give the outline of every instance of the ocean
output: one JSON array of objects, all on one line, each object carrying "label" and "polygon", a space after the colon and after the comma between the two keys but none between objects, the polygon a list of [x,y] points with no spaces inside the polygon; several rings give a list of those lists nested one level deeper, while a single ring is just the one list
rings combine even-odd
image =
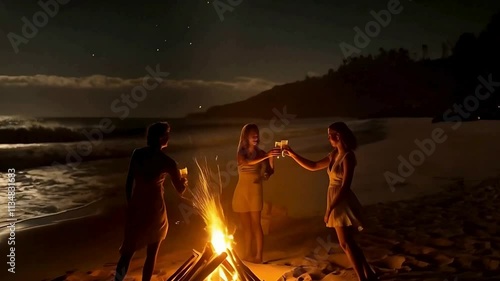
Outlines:
[{"label": "ocean", "polygon": [[[218,147],[235,151],[239,138],[241,128],[245,123],[252,122],[257,123],[261,129],[261,148],[271,148],[276,140],[301,137],[305,138],[324,134],[326,146],[326,128],[333,121],[343,120],[348,122],[352,129],[360,133],[367,130],[373,130],[377,122],[372,120],[349,120],[340,118],[308,119],[296,119],[287,124],[286,129],[274,126],[269,120],[232,119],[218,120],[159,119],[155,118],[130,118],[122,120],[115,118],[37,118],[14,116],[0,116],[0,167],[3,172],[0,180],[0,184],[5,192],[0,193],[0,206],[7,206],[8,198],[8,169],[15,169],[15,182],[16,217],[18,221],[49,215],[88,205],[107,196],[115,196],[117,191],[121,192],[124,185],[128,160],[134,148],[145,146],[146,127],[156,121],[168,121],[172,128],[168,153],[191,150],[196,151]],[[0,226],[8,225],[9,213],[4,207],[0,215]]]}]

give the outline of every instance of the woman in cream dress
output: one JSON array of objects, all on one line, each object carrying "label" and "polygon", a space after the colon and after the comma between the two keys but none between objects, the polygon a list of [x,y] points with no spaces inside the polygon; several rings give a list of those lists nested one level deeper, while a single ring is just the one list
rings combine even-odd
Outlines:
[{"label": "woman in cream dress", "polygon": [[259,141],[259,130],[256,124],[246,124],[242,129],[237,153],[238,169],[238,182],[233,195],[232,205],[233,211],[238,213],[243,233],[243,241],[244,250],[243,259],[251,262],[258,263],[262,263],[263,247],[263,232],[261,222],[261,212],[263,208],[263,180],[268,178],[274,173],[273,164],[273,156],[277,156],[281,153],[279,149],[272,149],[267,153],[258,147]]},{"label": "woman in cream dress", "polygon": [[296,153],[288,146],[284,148],[285,154],[290,156],[300,165],[307,170],[314,171],[326,169],[329,177],[329,184],[326,203],[327,202],[324,220],[327,227],[335,229],[341,247],[349,258],[358,277],[359,281],[367,281],[378,280],[376,274],[367,262],[365,256],[353,238],[355,231],[361,231],[363,227],[362,206],[356,196],[351,189],[351,184],[356,164],[356,159],[354,151],[357,147],[357,142],[355,136],[345,123],[341,122],[335,122],[328,127],[328,139],[334,150],[324,158],[318,161],[312,161],[302,157]]}]

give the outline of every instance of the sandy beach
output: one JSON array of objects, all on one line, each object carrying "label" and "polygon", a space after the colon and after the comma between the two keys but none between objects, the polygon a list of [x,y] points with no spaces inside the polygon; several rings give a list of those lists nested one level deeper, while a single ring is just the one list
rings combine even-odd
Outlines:
[{"label": "sandy beach", "polygon": [[[383,280],[500,280],[500,242],[498,238],[500,218],[494,210],[499,209],[500,178],[494,178],[483,181],[480,185],[469,188],[458,182],[440,193],[410,200],[366,206],[373,224],[359,235],[358,239],[370,262],[382,276]],[[116,224],[120,224],[119,214],[108,212],[100,218],[87,218],[64,223],[56,227],[50,226],[29,231],[30,245],[39,245],[31,249],[23,247],[18,256],[29,256],[29,260],[39,260],[37,264],[28,265],[19,258],[20,278],[7,280],[112,280],[119,241],[115,238],[120,232],[105,218],[114,217]],[[262,280],[321,280],[356,280],[346,256],[338,246],[335,236],[321,225],[321,217],[306,219],[278,218],[276,222],[286,227],[286,232],[275,229],[266,237],[265,256],[266,264],[258,265],[246,263]],[[154,280],[166,280],[190,255],[190,248],[201,250],[207,237],[194,229],[202,227],[198,220],[185,227],[173,228],[160,253]],[[137,254],[132,263],[128,280],[140,280],[144,251]],[[98,232],[96,228],[107,234],[93,238],[91,246],[86,243],[87,239]],[[37,272],[36,277],[32,274],[24,274],[27,268]],[[26,237],[21,231],[19,241]],[[76,227],[81,235],[74,235]],[[46,254],[60,252],[60,255]]]},{"label": "sandy beach", "polygon": [[[359,163],[352,188],[366,208],[371,223],[357,238],[370,261],[386,280],[500,280],[500,247],[499,232],[500,218],[495,211],[499,208],[500,180],[500,167],[497,160],[500,140],[500,126],[494,121],[466,124],[454,131],[448,124],[431,124],[429,119],[391,119],[379,121],[381,135],[359,133],[360,147],[357,153]],[[265,185],[265,198],[269,212],[265,219],[270,223],[265,242],[264,264],[248,265],[262,280],[356,280],[354,275],[332,232],[324,227],[322,217],[328,180],[325,172],[309,172],[302,169],[289,158],[276,159],[276,173]],[[0,280],[112,280],[123,232],[125,201],[123,188],[118,180],[114,194],[90,206],[73,211],[23,222],[16,226],[16,273],[12,274],[5,269],[0,274]],[[167,183],[166,190],[170,228],[168,236],[161,246],[153,280],[165,280],[190,256],[192,249],[201,250],[209,237],[203,230],[204,225],[198,216],[182,214],[186,203],[176,196],[171,185]],[[443,128],[448,138],[444,143],[436,145],[435,151],[401,183],[391,190],[384,176],[387,171],[397,173],[400,155],[407,157],[416,148],[415,141],[431,137],[432,129]],[[203,150],[179,152],[171,156],[189,167],[191,183],[197,181],[193,157],[205,156],[213,167],[216,155],[221,171],[231,173],[225,164],[234,157],[235,147],[221,146]],[[293,149],[312,159],[321,159],[329,150],[325,132],[317,135],[289,137]],[[233,230],[236,226],[228,205],[238,176],[231,176],[229,181],[223,188],[223,203],[228,216],[228,226]],[[136,253],[125,280],[140,280],[145,250]],[[113,161],[116,171],[126,168],[128,158]],[[488,135],[483,144],[468,151],[468,146],[477,145],[476,137]],[[0,249],[1,255],[9,255],[4,233]],[[106,161],[96,161],[91,165],[108,165]]]}]

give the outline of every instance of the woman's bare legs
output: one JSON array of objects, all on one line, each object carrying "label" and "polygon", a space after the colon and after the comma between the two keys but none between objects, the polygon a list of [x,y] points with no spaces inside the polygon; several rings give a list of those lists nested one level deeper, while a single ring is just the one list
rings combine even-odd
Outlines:
[{"label": "woman's bare legs", "polygon": [[366,268],[365,268],[368,264],[361,249],[359,247],[355,241],[353,237],[353,230],[349,227],[337,227],[335,228],[340,245],[346,254],[352,265],[354,270],[358,277],[359,281],[371,281],[370,278],[374,278],[365,274],[370,271]]},{"label": "woman's bare legs", "polygon": [[349,239],[352,240],[351,245],[352,243],[352,248],[358,261],[361,261],[363,269],[363,273],[364,273],[366,279],[371,281],[374,280],[379,280],[378,276],[371,266],[369,264],[362,250],[356,242],[354,238],[356,233],[356,230],[352,227],[348,227],[346,230],[348,234]]},{"label": "woman's bare legs", "polygon": [[[361,252],[361,256],[363,257],[363,263],[364,273],[366,278],[371,281],[374,280],[379,280],[379,276],[377,274],[369,264],[366,259],[363,253]],[[362,251],[361,249],[359,250]]]},{"label": "woman's bare legs", "polygon": [[130,252],[132,253],[123,253],[120,258],[117,265],[116,270],[115,277],[115,281],[122,281],[126,275],[131,260],[134,254],[134,252]]},{"label": "woman's bare legs", "polygon": [[263,231],[261,223],[261,211],[250,212],[251,216],[251,220],[252,234],[256,244],[255,247],[256,251],[254,257],[253,262],[258,263],[262,263],[263,255]]},{"label": "woman's bare legs", "polygon": [[142,281],[150,281],[152,276],[156,261],[158,250],[161,243],[162,242],[159,242],[148,245],[147,250],[147,256],[144,265],[143,270]]},{"label": "woman's bare legs", "polygon": [[252,246],[252,230],[251,217],[250,212],[240,212],[239,215],[242,228],[244,242],[243,243],[244,248],[243,251],[243,259],[245,260],[249,260],[253,257]]}]

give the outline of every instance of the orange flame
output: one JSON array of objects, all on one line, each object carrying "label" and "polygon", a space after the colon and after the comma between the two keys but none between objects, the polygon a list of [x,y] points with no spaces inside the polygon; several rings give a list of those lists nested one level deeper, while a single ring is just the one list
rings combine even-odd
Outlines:
[{"label": "orange flame", "polygon": [[[198,183],[195,188],[191,191],[193,195],[193,200],[194,206],[199,212],[206,224],[208,233],[210,234],[210,240],[215,252],[219,255],[224,252],[232,251],[233,235],[229,234],[226,226],[224,222],[224,215],[220,200],[220,194],[217,187],[210,184],[209,180],[211,173],[206,162],[205,167],[201,167],[197,160],[195,159],[197,165],[200,172]],[[229,281],[220,265],[218,269],[220,280]],[[235,272],[232,277],[232,281],[238,280],[238,274]],[[213,274],[208,277],[208,280],[218,280]],[[236,267],[230,258],[228,261],[234,269]]]}]

